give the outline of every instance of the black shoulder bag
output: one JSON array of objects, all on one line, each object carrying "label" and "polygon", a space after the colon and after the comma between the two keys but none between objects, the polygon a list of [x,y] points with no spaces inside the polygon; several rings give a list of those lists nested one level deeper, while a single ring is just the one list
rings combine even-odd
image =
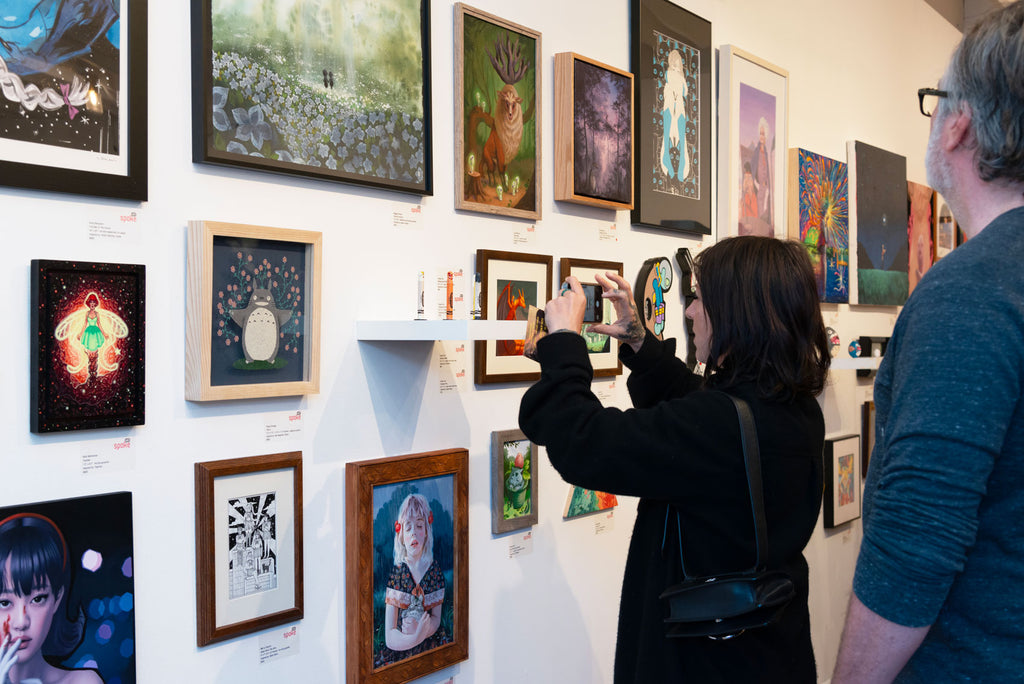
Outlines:
[{"label": "black shoulder bag", "polygon": [[[756,556],[755,566],[746,571],[703,577],[691,577],[687,575],[683,561],[680,516],[676,510],[680,559],[684,581],[667,589],[659,596],[668,603],[670,614],[665,620],[668,637],[709,637],[715,639],[731,638],[746,630],[768,625],[776,621],[796,592],[791,578],[784,572],[767,570],[767,537],[759,452],[755,426],[749,405],[743,400],[728,395],[736,407],[740,422],[742,445],[755,528]],[[666,533],[667,529],[669,506],[666,511]]]}]

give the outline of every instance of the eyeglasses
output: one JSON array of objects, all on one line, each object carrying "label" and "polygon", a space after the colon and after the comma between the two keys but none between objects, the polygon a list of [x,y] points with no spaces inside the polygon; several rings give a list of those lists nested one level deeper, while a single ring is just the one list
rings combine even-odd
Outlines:
[{"label": "eyeglasses", "polygon": [[948,97],[950,92],[931,88],[922,88],[918,90],[919,105],[921,113],[926,117],[931,117],[937,108],[939,103],[939,98]]}]

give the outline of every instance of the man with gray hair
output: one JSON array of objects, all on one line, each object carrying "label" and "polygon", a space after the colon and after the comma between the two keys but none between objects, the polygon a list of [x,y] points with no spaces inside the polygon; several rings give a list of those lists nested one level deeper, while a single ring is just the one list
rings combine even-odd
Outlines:
[{"label": "man with gray hair", "polygon": [[864,535],[833,683],[872,682],[1020,681],[1024,674],[1024,256],[1024,2],[1019,1],[992,14],[968,31],[955,51],[938,89],[919,90],[922,113],[932,117],[925,164],[929,183],[945,197],[970,240],[926,272],[900,314],[875,383],[876,443],[864,494]]}]

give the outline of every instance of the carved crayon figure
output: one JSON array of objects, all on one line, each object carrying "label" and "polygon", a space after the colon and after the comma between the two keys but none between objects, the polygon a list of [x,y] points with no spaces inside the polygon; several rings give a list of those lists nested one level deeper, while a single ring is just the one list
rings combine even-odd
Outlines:
[{"label": "carved crayon figure", "polygon": [[278,351],[281,327],[292,315],[291,311],[277,308],[270,290],[263,288],[256,288],[245,308],[232,310],[231,317],[242,329],[241,342],[247,364],[257,361],[275,362]]}]

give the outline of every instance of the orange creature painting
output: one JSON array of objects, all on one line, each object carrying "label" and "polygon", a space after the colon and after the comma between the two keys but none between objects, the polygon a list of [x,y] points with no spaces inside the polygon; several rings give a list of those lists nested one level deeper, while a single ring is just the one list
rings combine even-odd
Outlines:
[{"label": "orange creature painting", "polygon": [[[524,284],[513,281],[507,281],[500,293],[497,304],[497,315],[500,320],[526,320],[528,313],[528,303]],[[497,356],[522,356],[526,340],[499,340],[497,344]]]}]

